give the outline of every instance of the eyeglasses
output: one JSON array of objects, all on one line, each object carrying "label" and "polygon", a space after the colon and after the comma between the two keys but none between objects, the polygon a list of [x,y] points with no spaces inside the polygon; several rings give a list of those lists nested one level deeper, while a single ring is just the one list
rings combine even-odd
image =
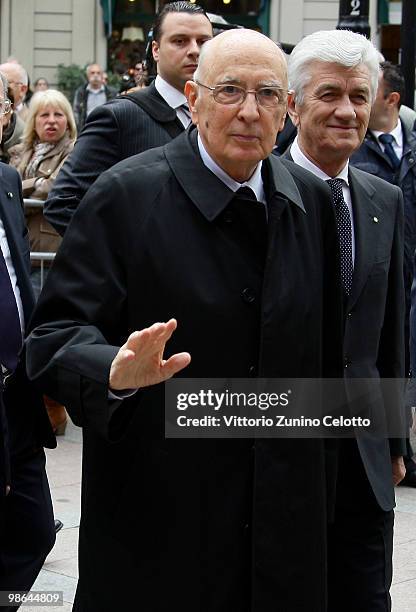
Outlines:
[{"label": "eyeglasses", "polygon": [[5,101],[0,101],[0,116],[6,115],[10,112],[11,108],[12,105],[10,100],[8,99],[3,100]]},{"label": "eyeglasses", "polygon": [[248,93],[254,93],[258,105],[269,108],[274,108],[285,102],[288,92],[279,87],[273,86],[263,87],[256,90],[247,90],[239,86],[228,84],[221,84],[214,87],[208,86],[196,81],[197,84],[213,92],[213,98],[217,103],[225,105],[235,105],[242,104],[245,100]]}]

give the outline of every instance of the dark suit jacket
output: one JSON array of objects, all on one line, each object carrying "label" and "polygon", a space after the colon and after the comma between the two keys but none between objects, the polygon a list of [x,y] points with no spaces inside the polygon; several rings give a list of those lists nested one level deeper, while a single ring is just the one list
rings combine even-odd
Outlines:
[{"label": "dark suit jacket", "polygon": [[395,171],[389,158],[381,149],[372,133],[368,131],[362,145],[351,157],[350,164],[360,169],[400,187],[403,193],[404,201],[404,215],[405,219],[404,232],[404,278],[406,301],[405,332],[406,352],[406,375],[409,371],[409,357],[408,353],[409,335],[410,297],[414,271],[414,256],[416,245],[416,133],[408,130],[402,121],[402,126],[404,139],[403,154],[398,172]]},{"label": "dark suit jacket", "polygon": [[108,399],[108,375],[111,362],[129,332],[175,316],[179,323],[166,352],[191,351],[192,363],[181,375],[188,377],[313,377],[341,375],[342,317],[335,223],[327,186],[293,164],[271,157],[263,163],[269,222],[261,230],[250,207],[236,206],[233,193],[204,166],[197,151],[196,130],[183,134],[168,145],[125,160],[102,175],[87,194],[67,232],[38,304],[28,345],[28,365],[31,377],[40,377],[52,396],[63,401],[76,422],[84,427],[83,505],[80,535],[80,579],[76,606],[86,612],[126,607],[132,595],[120,586],[134,584],[144,609],[160,612],[179,607],[183,612],[232,611],[268,612],[277,606],[286,612],[322,612],[325,598],[326,506],[323,440],[222,440],[173,440],[164,438],[163,384],[143,389],[116,409]]},{"label": "dark suit jacket", "polygon": [[58,175],[44,208],[44,216],[62,236],[67,226],[86,191],[103,172],[125,158],[165,144],[184,130],[182,123],[177,118],[176,113],[159,94],[153,82],[150,86],[127,96],[117,98],[91,112],[71,154]]},{"label": "dark suit jacket", "polygon": [[[1,419],[4,427],[8,425],[9,437],[7,448],[2,444],[3,450],[0,454],[0,481],[4,476],[4,467],[8,460],[9,453],[17,460],[19,456],[29,452],[36,446],[54,447],[56,444],[40,394],[36,392],[33,385],[27,380],[23,359],[14,375],[8,381],[0,407]],[[0,163],[0,216],[4,226],[21,296],[24,313],[25,323],[29,322],[34,305],[34,298],[29,278],[30,265],[29,252],[29,243],[22,205],[21,182],[18,173],[10,167]],[[0,491],[5,491],[3,485]]]},{"label": "dark suit jacket", "polygon": [[[398,425],[393,428],[398,430],[404,420],[403,414],[404,336],[403,236],[403,197],[399,188],[390,185],[380,179],[350,166],[349,176],[354,219],[355,244],[356,248],[352,290],[346,304],[344,342],[344,374],[346,379],[355,378],[367,379],[374,378],[398,379],[398,386],[385,392],[385,419],[393,427],[392,420]],[[359,449],[367,475],[379,505],[385,510],[391,510],[395,505],[391,465],[391,456],[406,454],[403,440],[375,438],[365,437],[362,433],[357,438]],[[348,396],[349,388],[347,383],[346,390]]]}]

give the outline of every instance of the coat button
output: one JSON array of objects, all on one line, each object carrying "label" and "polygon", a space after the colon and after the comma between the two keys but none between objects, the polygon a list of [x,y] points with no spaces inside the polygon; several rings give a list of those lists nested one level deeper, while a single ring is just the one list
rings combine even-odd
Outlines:
[{"label": "coat button", "polygon": [[11,192],[7,192],[7,197],[10,199],[14,198],[13,197],[13,193]]},{"label": "coat button", "polygon": [[347,316],[348,318],[352,317],[352,313],[353,314],[351,310],[350,312],[348,312]]},{"label": "coat button", "polygon": [[257,370],[255,366],[250,366],[248,372],[248,376],[251,377],[255,377],[257,374]]},{"label": "coat button", "polygon": [[226,211],[223,216],[224,223],[231,224],[233,220],[233,217],[231,211]]},{"label": "coat button", "polygon": [[409,163],[413,164],[415,160],[413,159],[415,158],[411,157],[409,159]]},{"label": "coat button", "polygon": [[248,287],[242,291],[242,297],[245,302],[249,304],[253,303],[256,300],[255,295],[252,289]]},{"label": "coat button", "polygon": [[351,364],[352,363],[350,359],[349,358],[345,356],[344,359],[344,368],[348,368]]}]

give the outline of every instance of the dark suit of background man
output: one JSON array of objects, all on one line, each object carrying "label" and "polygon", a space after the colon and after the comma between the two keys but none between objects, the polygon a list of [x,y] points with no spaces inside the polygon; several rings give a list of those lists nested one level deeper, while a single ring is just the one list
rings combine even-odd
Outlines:
[{"label": "dark suit of background man", "polygon": [[[404,96],[405,86],[404,78],[398,66],[384,61],[381,66],[377,96],[371,110],[369,125],[364,141],[358,150],[351,156],[350,163],[356,167],[382,178],[390,183],[398,185],[403,191],[405,224],[404,231],[404,278],[406,301],[405,322],[406,376],[409,371],[409,334],[410,298],[414,269],[413,263],[416,244],[416,133],[408,128],[400,117],[401,101]],[[407,450],[404,458],[406,474],[401,484],[416,487],[416,463],[412,460],[413,452],[409,440],[407,440]],[[408,401],[411,405],[415,406],[416,388],[414,378],[409,388]]]},{"label": "dark suit of background man", "polygon": [[[347,398],[350,392],[349,378],[402,378],[404,373],[403,315],[404,311],[403,272],[403,199],[400,189],[348,165],[349,156],[359,147],[366,132],[372,103],[375,99],[378,77],[378,51],[363,36],[346,31],[325,31],[306,36],[293,50],[289,60],[289,82],[292,93],[289,97],[289,113],[299,132],[289,151],[292,159],[324,181],[336,179],[332,186],[340,240],[341,264],[345,299],[344,360]],[[377,438],[360,433],[357,438],[340,440],[339,465],[336,494],[335,519],[329,530],[329,612],[387,612],[390,608],[390,597],[394,494],[393,482],[397,483],[404,475],[403,460],[404,444],[402,440]],[[399,383],[393,403],[401,413],[402,399]]]},{"label": "dark suit of background man", "polygon": [[96,109],[90,114],[71,154],[61,170],[44,208],[45,217],[62,236],[70,220],[85,193],[101,173],[123,159],[152,148],[164,145],[183,131],[190,123],[189,111],[182,106],[187,102],[183,92],[185,82],[192,77],[197,65],[202,44],[212,37],[212,26],[202,7],[188,2],[180,1],[165,5],[157,17],[153,30],[153,55],[158,67],[158,76],[150,86],[132,94],[118,98]]},{"label": "dark suit of background man", "polygon": [[[0,164],[0,429],[0,591],[29,590],[41,568],[46,556],[54,544],[55,534],[51,501],[45,469],[45,458],[42,445],[53,448],[56,444],[41,397],[33,388],[26,376],[23,363],[19,362],[19,353],[22,346],[22,329],[29,320],[34,304],[34,299],[29,278],[30,269],[28,236],[23,211],[20,180],[17,172],[4,164]],[[5,79],[0,74],[0,118],[5,108],[5,94],[7,87]]]},{"label": "dark suit of background man", "polygon": [[[284,55],[269,38],[250,30],[230,30],[203,45],[197,82],[187,82],[186,90],[196,129],[188,131],[166,145],[123,161],[97,179],[74,216],[41,297],[28,346],[29,375],[41,378],[51,396],[64,401],[74,421],[84,427],[83,496],[79,554],[79,580],[74,610],[86,612],[129,610],[133,599],[142,610],[194,612],[267,612],[271,610],[323,612],[326,598],[326,467],[323,440],[176,440],[164,438],[164,380],[177,372],[190,377],[308,377],[341,375],[342,318],[336,228],[328,187],[304,170],[270,155],[286,112],[287,76]],[[110,387],[115,394],[140,387],[138,393],[118,403],[108,399]]]}]

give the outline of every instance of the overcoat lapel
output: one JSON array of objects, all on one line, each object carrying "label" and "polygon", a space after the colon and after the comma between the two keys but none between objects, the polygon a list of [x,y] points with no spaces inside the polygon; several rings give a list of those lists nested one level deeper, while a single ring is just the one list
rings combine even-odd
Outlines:
[{"label": "overcoat lapel", "polygon": [[[208,220],[213,221],[226,207],[234,196],[233,192],[204,165],[200,157],[197,144],[197,130],[189,127],[186,133],[164,146],[164,150],[167,161],[176,179],[186,194]],[[265,181],[269,213],[273,207],[273,217],[278,217],[290,201],[306,213],[302,200],[296,185],[290,173],[282,162],[277,158],[271,156],[263,162],[264,171],[262,176]],[[188,169],[192,167],[192,173]],[[205,186],[201,190],[201,185]]]},{"label": "overcoat lapel", "polygon": [[7,236],[7,240],[17,277],[22,300],[25,320],[27,323],[34,306],[34,299],[27,275],[28,271],[24,260],[21,253],[21,246],[18,245],[17,240],[15,217],[16,213],[15,207],[20,207],[20,203],[18,200],[20,194],[13,190],[13,186],[8,183],[5,178],[0,166],[0,217],[3,223]]},{"label": "overcoat lapel", "polygon": [[373,198],[375,193],[374,187],[361,176],[358,176],[352,167],[349,172],[354,221],[355,247],[355,259],[353,281],[350,295],[348,301],[348,310],[352,309],[356,302],[366,282],[373,265],[380,230],[383,220],[383,212],[380,206],[374,202]]}]

